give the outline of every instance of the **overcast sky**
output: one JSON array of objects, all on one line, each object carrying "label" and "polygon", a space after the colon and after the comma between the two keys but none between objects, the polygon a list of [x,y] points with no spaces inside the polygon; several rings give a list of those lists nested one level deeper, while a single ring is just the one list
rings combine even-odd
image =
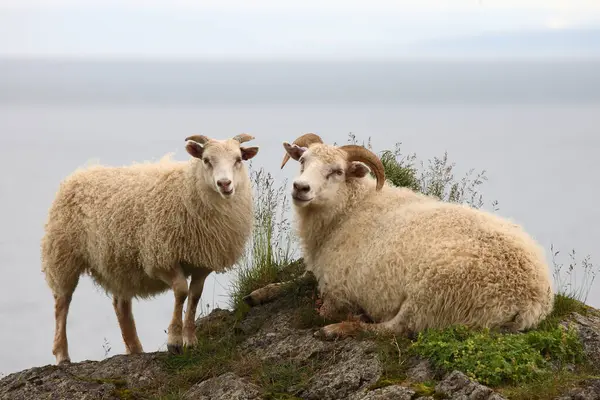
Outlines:
[{"label": "overcast sky", "polygon": [[432,41],[466,37],[489,33],[501,34],[528,31],[548,31],[587,28],[600,28],[600,0],[423,0],[408,1],[398,0],[306,0],[302,1],[280,0],[170,0],[0,0],[0,55],[51,55],[84,57],[91,56],[171,58],[210,57],[242,57],[365,56],[384,56],[409,54],[418,45]]}]

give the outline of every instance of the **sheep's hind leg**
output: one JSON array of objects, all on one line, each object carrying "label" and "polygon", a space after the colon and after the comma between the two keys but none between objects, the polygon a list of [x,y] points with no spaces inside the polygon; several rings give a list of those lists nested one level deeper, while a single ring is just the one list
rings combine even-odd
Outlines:
[{"label": "sheep's hind leg", "polygon": [[185,318],[183,326],[183,347],[194,347],[197,343],[195,317],[198,303],[202,294],[205,280],[212,271],[208,269],[200,268],[193,270],[189,287],[187,305]]},{"label": "sheep's hind leg", "polygon": [[379,323],[367,323],[357,317],[353,318],[353,320],[349,320],[338,323],[327,325],[323,327],[314,333],[315,337],[325,340],[342,339],[348,337],[355,336],[363,332],[372,332],[378,334],[390,334],[403,335],[409,332],[407,324],[407,309],[404,302],[396,315],[390,320]]},{"label": "sheep's hind leg", "polygon": [[171,321],[168,328],[167,348],[170,353],[175,354],[182,354],[183,347],[182,332],[182,321],[183,305],[188,295],[188,286],[187,281],[183,272],[178,266],[177,268],[169,271],[165,271],[160,274],[161,279],[170,285],[174,293],[175,303]]},{"label": "sheep's hind leg", "polygon": [[72,270],[66,269],[69,273],[57,274],[55,270],[49,269],[46,273],[46,279],[53,292],[55,303],[55,332],[52,352],[56,359],[58,365],[69,363],[71,362],[68,350],[67,329],[67,318],[73,294],[78,284],[80,271],[79,269],[73,268]]},{"label": "sheep's hind leg", "polygon": [[126,349],[126,354],[131,354],[142,353],[143,349],[138,337],[132,310],[132,303],[131,299],[125,299],[114,296],[113,299],[113,307],[117,316],[123,339]]},{"label": "sheep's hind leg", "polygon": [[72,296],[72,291],[71,293],[62,295],[54,295],[55,303],[55,333],[52,353],[55,357],[58,365],[70,363],[70,358],[68,350],[68,343],[66,331],[67,318]]}]

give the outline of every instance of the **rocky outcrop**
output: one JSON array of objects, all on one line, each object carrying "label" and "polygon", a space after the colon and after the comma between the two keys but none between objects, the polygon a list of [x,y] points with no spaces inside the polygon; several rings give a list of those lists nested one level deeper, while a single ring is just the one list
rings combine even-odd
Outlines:
[{"label": "rocky outcrop", "polygon": [[[244,357],[232,363],[232,369],[190,382],[179,389],[176,398],[215,400],[295,399],[322,400],[404,400],[421,399],[500,400],[505,398],[499,393],[470,379],[458,370],[445,375],[433,370],[427,360],[409,359],[405,378],[399,381],[385,380],[386,368],[378,355],[379,345],[375,339],[323,341],[313,336],[314,329],[306,326],[302,313],[297,308],[277,302],[250,309],[243,320],[233,323],[234,314],[226,310],[215,310],[208,316],[198,320],[199,328],[219,324],[233,327],[239,340],[236,352]],[[0,380],[0,400],[57,399],[146,399],[159,398],[165,395],[164,388],[167,382],[173,383],[173,370],[166,367],[167,353],[147,353],[139,355],[120,355],[104,360],[34,368],[9,375]],[[570,319],[578,331],[590,360],[600,364],[600,317],[573,314]],[[591,380],[565,392],[559,400],[600,400],[600,380]],[[266,371],[283,379],[284,384],[268,387],[256,383]],[[418,391],[414,382],[437,381],[426,394]],[[270,370],[264,366],[276,366]],[[263,382],[270,382],[268,376]]]},{"label": "rocky outcrop", "polygon": [[154,388],[155,382],[167,378],[156,353],[148,353],[139,355],[117,356],[99,362],[89,361],[58,366],[53,365],[35,368],[12,374],[7,376],[0,381],[0,399],[7,400],[38,400],[46,399],[50,400],[85,399],[120,399],[135,398],[136,392]]}]

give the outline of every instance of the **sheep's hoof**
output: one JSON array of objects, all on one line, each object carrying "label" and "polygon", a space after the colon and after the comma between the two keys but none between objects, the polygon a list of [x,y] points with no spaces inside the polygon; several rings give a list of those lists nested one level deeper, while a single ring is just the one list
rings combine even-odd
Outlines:
[{"label": "sheep's hoof", "polygon": [[360,324],[346,321],[341,323],[331,324],[323,327],[314,333],[314,337],[324,340],[328,340],[343,339],[352,336],[356,334],[360,331]]},{"label": "sheep's hoof", "polygon": [[244,296],[242,300],[249,306],[252,307],[259,305],[258,302],[255,301],[254,297],[250,294],[251,295]]},{"label": "sheep's hoof", "polygon": [[183,354],[183,346],[180,344],[167,344],[167,348],[169,353],[175,355],[179,355]]},{"label": "sheep's hoof", "polygon": [[188,339],[184,338],[183,345],[184,349],[189,349],[193,348],[197,345],[198,341],[197,337],[194,335],[195,336],[190,336],[192,337]]},{"label": "sheep's hoof", "polygon": [[71,360],[68,358],[62,360],[57,363],[58,366],[64,366],[69,365],[71,364]]}]

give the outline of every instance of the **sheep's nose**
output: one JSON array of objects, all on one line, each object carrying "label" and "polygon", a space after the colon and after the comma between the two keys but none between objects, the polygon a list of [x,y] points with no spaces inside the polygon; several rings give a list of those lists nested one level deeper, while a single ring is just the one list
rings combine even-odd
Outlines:
[{"label": "sheep's nose", "polygon": [[221,179],[217,181],[217,185],[222,188],[226,188],[230,186],[231,184],[231,180],[227,179]]},{"label": "sheep's nose", "polygon": [[300,182],[294,182],[293,187],[296,191],[301,192],[306,192],[310,191],[310,186],[308,183]]}]

